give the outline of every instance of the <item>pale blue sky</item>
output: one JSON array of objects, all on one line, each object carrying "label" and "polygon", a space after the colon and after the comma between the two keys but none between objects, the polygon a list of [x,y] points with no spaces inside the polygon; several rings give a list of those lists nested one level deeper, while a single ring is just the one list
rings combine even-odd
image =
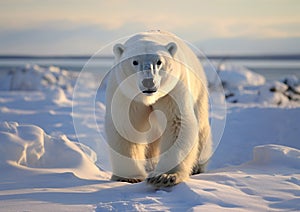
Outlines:
[{"label": "pale blue sky", "polygon": [[300,0],[205,0],[166,1],[158,0],[145,1],[139,0],[48,0],[7,0],[0,2],[0,54],[17,54],[89,54],[93,53],[106,43],[126,35],[150,29],[162,29],[170,31],[191,42],[196,43],[206,51],[211,52],[241,51],[258,52],[288,51],[295,52],[300,39]]}]

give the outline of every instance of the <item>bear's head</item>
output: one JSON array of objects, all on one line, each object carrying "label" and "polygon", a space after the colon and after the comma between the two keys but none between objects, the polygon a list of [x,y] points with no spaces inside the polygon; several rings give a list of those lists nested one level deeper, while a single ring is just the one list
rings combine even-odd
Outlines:
[{"label": "bear's head", "polygon": [[132,94],[132,92],[136,92],[135,100],[142,102],[147,105],[150,105],[154,103],[160,98],[167,94],[175,87],[180,76],[180,71],[177,66],[178,66],[174,57],[177,51],[177,45],[173,42],[169,42],[168,44],[164,45],[151,41],[138,40],[138,41],[132,43],[116,44],[113,49],[118,67],[117,78],[119,85],[123,84],[122,92]]}]

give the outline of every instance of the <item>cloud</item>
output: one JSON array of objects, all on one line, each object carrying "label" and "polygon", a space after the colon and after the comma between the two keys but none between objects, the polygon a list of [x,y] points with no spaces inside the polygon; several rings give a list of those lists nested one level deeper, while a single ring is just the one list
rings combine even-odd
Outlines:
[{"label": "cloud", "polygon": [[203,41],[196,42],[195,45],[199,48],[204,52],[208,54],[299,54],[300,52],[299,48],[300,44],[300,37],[282,38],[247,38],[236,37],[232,38],[218,38],[210,39]]},{"label": "cloud", "polygon": [[120,38],[133,34],[140,30],[137,25],[132,26],[130,25],[126,25],[119,29],[115,30],[108,30],[98,25],[81,25],[64,28],[59,27],[57,28],[49,27],[47,26],[55,24],[52,22],[44,26],[34,27],[26,29],[0,29],[0,54],[43,54],[47,55],[56,54],[92,54],[97,51],[108,43]]},{"label": "cloud", "polygon": [[[106,1],[90,0],[86,1],[74,0],[61,0],[43,1],[33,0],[19,1],[14,0],[4,3],[0,2],[0,24],[1,28],[27,28],[45,25],[50,22],[69,22],[75,25],[100,25],[103,29],[110,30],[117,30],[129,25],[136,24],[145,28],[160,28],[172,31],[180,29],[192,29],[197,32],[197,28],[205,25],[208,31],[200,32],[207,34],[211,31],[210,37],[215,35],[227,37],[248,34],[253,34],[259,36],[270,35],[273,31],[278,37],[283,33],[276,33],[278,29],[261,30],[270,24],[289,24],[296,20],[300,20],[300,15],[297,11],[297,6],[299,9],[299,2],[290,0],[282,1],[275,0],[269,1],[261,1],[255,0],[251,1],[233,0],[224,1],[220,0],[204,1],[199,1],[195,0],[175,2],[171,0],[162,1],[154,0],[147,2],[142,2],[138,0],[116,0]],[[290,1],[295,4],[289,4]]]},{"label": "cloud", "polygon": [[162,29],[170,31],[191,42],[195,42],[214,39],[237,39],[251,38],[251,39],[300,37],[300,17],[298,1],[290,0],[283,1],[273,0],[260,1],[256,0],[250,1],[234,0],[222,1],[224,0],[201,1],[196,0],[175,2],[170,0],[163,1],[155,0],[145,2],[138,0],[118,0],[106,1],[90,0],[86,1],[76,0],[56,0],[48,1],[28,0],[18,1],[0,1],[0,37],[1,53],[10,52],[53,54],[58,53],[92,53],[106,43],[115,39],[141,31],[152,29]]},{"label": "cloud", "polygon": [[[139,25],[136,23],[122,26],[121,28],[109,30],[98,25],[87,25],[71,26],[64,28],[60,27],[56,28],[47,26],[34,28],[14,30],[0,29],[0,54],[41,54],[45,55],[62,54],[71,54],[75,55],[86,54],[92,54],[114,40],[130,35],[137,32],[145,30],[143,25]],[[299,53],[300,37],[291,38],[287,37],[270,38],[240,37],[217,37],[219,36],[209,37],[209,34],[200,33],[210,26],[206,25],[197,28],[197,32],[189,28],[185,29],[176,29],[175,33],[179,36],[190,42],[196,43],[201,49],[208,53],[235,53],[239,52],[248,53]],[[55,25],[55,23],[49,23],[46,25]],[[212,33],[214,29],[212,28],[209,33]]]}]

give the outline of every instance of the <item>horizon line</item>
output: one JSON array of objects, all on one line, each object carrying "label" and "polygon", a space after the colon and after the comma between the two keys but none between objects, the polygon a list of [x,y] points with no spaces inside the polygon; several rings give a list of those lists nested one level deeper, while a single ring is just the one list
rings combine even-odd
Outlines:
[{"label": "horizon line", "polygon": [[[198,59],[206,58],[214,60],[249,60],[300,60],[300,53],[270,53],[266,54],[260,53],[247,53],[241,54],[234,53],[230,54],[215,54],[197,55]],[[0,58],[1,60],[6,59],[8,60],[13,59],[23,59],[28,60],[32,59],[41,60],[46,59],[44,60],[56,59],[60,60],[61,59],[72,59],[76,60],[81,59],[87,60],[93,57],[93,58],[100,59],[109,59],[113,60],[115,56],[109,54],[105,55],[92,57],[94,56],[87,54],[69,55],[71,54],[59,55],[47,55],[25,54],[0,54]]]}]

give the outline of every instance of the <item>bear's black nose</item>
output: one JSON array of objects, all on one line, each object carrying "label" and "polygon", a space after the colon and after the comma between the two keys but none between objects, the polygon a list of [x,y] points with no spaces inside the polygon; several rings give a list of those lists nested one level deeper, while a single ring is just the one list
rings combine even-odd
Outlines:
[{"label": "bear's black nose", "polygon": [[153,78],[147,78],[143,80],[142,83],[145,88],[149,89],[153,88],[155,84],[154,83]]}]

